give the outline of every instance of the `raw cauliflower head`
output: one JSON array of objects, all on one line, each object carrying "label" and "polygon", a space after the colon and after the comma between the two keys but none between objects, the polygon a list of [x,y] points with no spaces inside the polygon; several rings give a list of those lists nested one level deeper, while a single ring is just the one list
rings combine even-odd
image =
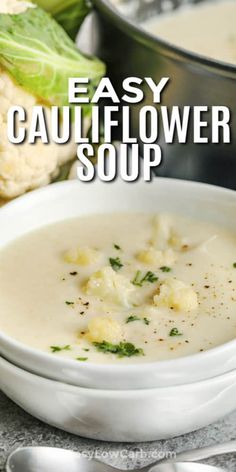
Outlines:
[{"label": "raw cauliflower head", "polygon": [[[24,106],[30,123],[31,117],[32,109],[36,102],[36,98],[24,90],[13,82],[9,75],[0,69],[0,173],[0,197],[5,198],[12,198],[24,193],[29,190],[48,184],[58,173],[60,166],[73,158],[76,154],[76,144],[72,141],[64,145],[59,145],[54,143],[44,144],[39,140],[33,145],[26,143],[18,145],[14,145],[9,142],[7,136],[7,115],[8,111],[11,106]],[[46,107],[45,111],[48,123],[50,123],[50,109]]]},{"label": "raw cauliflower head", "polygon": [[19,14],[24,12],[29,8],[35,8],[35,5],[28,1],[20,0],[22,1],[16,0],[1,0],[0,5],[0,13],[5,14]]}]

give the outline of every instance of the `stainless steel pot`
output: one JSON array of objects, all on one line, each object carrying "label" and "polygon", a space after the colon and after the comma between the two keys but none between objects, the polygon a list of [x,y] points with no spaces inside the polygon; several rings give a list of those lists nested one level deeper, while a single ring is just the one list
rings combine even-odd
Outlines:
[{"label": "stainless steel pot", "polygon": [[[144,77],[149,76],[156,80],[164,76],[170,77],[171,85],[167,87],[162,104],[170,107],[174,105],[182,106],[187,105],[225,105],[231,109],[232,131],[231,144],[192,144],[190,132],[188,143],[167,145],[163,141],[161,136],[158,143],[162,146],[164,158],[162,163],[158,170],[158,175],[182,178],[207,182],[236,189],[236,142],[233,134],[236,130],[235,122],[236,108],[236,66],[220,63],[180,49],[173,46],[144,31],[139,25],[140,21],[144,20],[156,13],[161,14],[168,0],[123,0],[118,2],[115,8],[108,0],[94,0],[95,6],[95,12],[92,29],[94,40],[93,51],[107,63],[107,74],[112,80],[116,88],[120,90],[120,84],[125,77],[132,76]],[[138,114],[140,105],[133,105],[133,115],[132,132],[137,136]],[[178,8],[182,0],[173,0],[172,8]],[[150,94],[142,104],[152,104]],[[208,132],[210,138],[210,126]]]}]

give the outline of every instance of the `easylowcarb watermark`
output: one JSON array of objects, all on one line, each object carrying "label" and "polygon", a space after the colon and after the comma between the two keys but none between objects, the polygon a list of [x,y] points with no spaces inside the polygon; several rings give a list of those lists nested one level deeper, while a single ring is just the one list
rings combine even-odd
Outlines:
[{"label": "easylowcarb watermark", "polygon": [[140,461],[149,463],[147,462],[166,460],[175,460],[177,455],[175,451],[161,450],[147,450],[143,448],[139,447],[135,447],[135,449],[131,449],[125,448],[117,450],[103,450],[97,449],[91,450],[87,450],[80,452],[81,457],[84,457],[90,460],[98,460],[111,463],[118,460],[124,461],[125,460],[132,461],[136,463],[140,462]]}]

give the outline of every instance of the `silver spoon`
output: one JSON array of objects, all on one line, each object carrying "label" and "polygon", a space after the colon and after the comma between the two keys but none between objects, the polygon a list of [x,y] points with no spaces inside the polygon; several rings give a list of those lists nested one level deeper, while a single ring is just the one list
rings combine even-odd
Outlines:
[{"label": "silver spoon", "polygon": [[[14,450],[7,460],[6,469],[7,472],[63,472],[67,471],[74,472],[124,472],[124,469],[120,469],[106,464],[100,461],[94,459],[90,460],[86,457],[82,457],[80,453],[59,448],[43,447],[25,447]],[[195,464],[191,461],[205,459],[212,456],[236,451],[236,441],[231,441],[226,443],[188,451],[178,454],[175,459],[170,462],[158,461],[140,469],[130,470],[130,472],[209,472],[224,472],[221,468],[213,468],[209,466],[201,464]],[[183,461],[190,461],[191,464],[184,464]]]}]

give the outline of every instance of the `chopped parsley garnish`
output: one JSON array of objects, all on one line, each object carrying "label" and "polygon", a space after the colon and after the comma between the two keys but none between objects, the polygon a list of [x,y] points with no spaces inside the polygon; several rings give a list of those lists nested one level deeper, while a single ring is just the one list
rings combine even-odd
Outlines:
[{"label": "chopped parsley garnish", "polygon": [[119,245],[115,244],[114,243],[114,248],[117,250],[121,250],[121,247]]},{"label": "chopped parsley garnish", "polygon": [[79,357],[75,359],[78,361],[87,361],[88,359],[88,357]]},{"label": "chopped parsley garnish", "polygon": [[91,350],[88,348],[83,348],[83,351],[88,352]]},{"label": "chopped parsley garnish", "polygon": [[109,262],[113,270],[116,271],[120,270],[123,266],[119,257],[115,258],[109,258]]},{"label": "chopped parsley garnish", "polygon": [[131,315],[126,319],[126,323],[129,323],[135,321],[142,321],[147,325],[151,324],[150,323],[150,321],[147,317],[141,318],[135,315]]},{"label": "chopped parsley garnish", "polygon": [[141,319],[137,316],[135,315],[131,315],[126,319],[126,323],[129,323],[134,321],[138,321]]},{"label": "chopped parsley garnish", "polygon": [[159,268],[161,269],[160,270],[165,273],[166,273],[171,271],[171,268],[167,266],[163,266]]},{"label": "chopped parsley garnish", "polygon": [[148,270],[144,276],[142,276],[141,270],[138,270],[134,278],[131,282],[134,285],[142,287],[144,283],[149,282],[149,283],[153,283],[157,281],[158,279],[158,278],[153,272],[149,271]]},{"label": "chopped parsley garnish", "polygon": [[170,332],[169,331],[169,336],[173,337],[174,336],[182,336],[183,333],[179,332],[178,328],[172,328]]},{"label": "chopped parsley garnish", "polygon": [[74,302],[70,301],[65,301],[65,304],[69,306],[70,305],[74,305]]},{"label": "chopped parsley garnish", "polygon": [[53,354],[54,353],[62,351],[67,351],[71,349],[71,346],[70,345],[66,345],[64,346],[50,346],[50,348]]},{"label": "chopped parsley garnish", "polygon": [[115,354],[120,358],[124,357],[128,357],[140,355],[144,355],[143,349],[141,348],[136,348],[132,343],[126,342],[121,342],[118,344],[113,344],[106,341],[102,341],[104,342],[94,342],[93,344],[97,349],[99,351],[105,353],[110,353]]},{"label": "chopped parsley garnish", "polygon": [[236,270],[236,262],[233,263],[233,268],[235,268]]}]

